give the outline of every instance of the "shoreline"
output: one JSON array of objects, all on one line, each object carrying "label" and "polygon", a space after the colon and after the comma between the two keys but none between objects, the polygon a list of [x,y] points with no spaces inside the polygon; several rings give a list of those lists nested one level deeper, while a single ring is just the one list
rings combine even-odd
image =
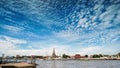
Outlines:
[{"label": "shoreline", "polygon": [[54,58],[56,59],[41,59],[44,60],[49,60],[47,61],[52,60],[120,60],[120,58],[106,58],[108,59],[104,58],[86,58],[74,59],[67,59],[61,58],[63,59],[58,59]]}]

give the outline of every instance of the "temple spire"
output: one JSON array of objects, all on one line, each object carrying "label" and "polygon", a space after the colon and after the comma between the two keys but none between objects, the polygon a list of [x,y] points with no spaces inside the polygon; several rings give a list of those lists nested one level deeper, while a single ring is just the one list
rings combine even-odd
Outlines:
[{"label": "temple spire", "polygon": [[53,49],[52,58],[56,58],[55,49],[54,47]]}]

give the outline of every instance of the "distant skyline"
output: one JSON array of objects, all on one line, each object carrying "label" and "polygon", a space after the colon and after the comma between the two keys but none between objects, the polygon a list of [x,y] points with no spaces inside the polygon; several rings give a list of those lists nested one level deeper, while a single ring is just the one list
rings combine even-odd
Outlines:
[{"label": "distant skyline", "polygon": [[0,54],[5,53],[3,54],[10,55],[18,55],[16,54],[25,55],[52,55],[53,48],[55,48],[57,56],[58,55],[66,54],[70,55],[79,54],[83,55],[88,54],[88,55],[95,54],[115,54],[119,52],[120,52],[120,0],[0,0]]}]

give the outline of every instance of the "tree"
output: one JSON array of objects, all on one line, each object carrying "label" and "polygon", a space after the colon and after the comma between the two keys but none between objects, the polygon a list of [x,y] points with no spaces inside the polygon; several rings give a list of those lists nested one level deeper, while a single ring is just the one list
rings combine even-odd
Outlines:
[{"label": "tree", "polygon": [[103,57],[103,55],[101,54],[99,54],[99,57]]},{"label": "tree", "polygon": [[62,58],[69,58],[71,57],[65,54],[64,55],[63,53]]},{"label": "tree", "polygon": [[88,58],[88,55],[83,56],[87,58]]},{"label": "tree", "polygon": [[100,56],[96,54],[91,57],[95,58],[100,58]]},{"label": "tree", "polygon": [[118,56],[120,56],[120,53],[118,53]]}]

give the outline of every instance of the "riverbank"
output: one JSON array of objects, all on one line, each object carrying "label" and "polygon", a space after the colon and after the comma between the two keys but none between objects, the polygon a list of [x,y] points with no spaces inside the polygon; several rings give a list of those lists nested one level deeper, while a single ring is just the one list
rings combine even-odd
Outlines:
[{"label": "riverbank", "polygon": [[52,60],[120,60],[120,58],[81,58],[77,59],[65,58],[55,58],[53,59],[40,59],[43,60],[49,60],[47,61]]},{"label": "riverbank", "polygon": [[120,60],[120,58],[80,58],[80,60]]}]

